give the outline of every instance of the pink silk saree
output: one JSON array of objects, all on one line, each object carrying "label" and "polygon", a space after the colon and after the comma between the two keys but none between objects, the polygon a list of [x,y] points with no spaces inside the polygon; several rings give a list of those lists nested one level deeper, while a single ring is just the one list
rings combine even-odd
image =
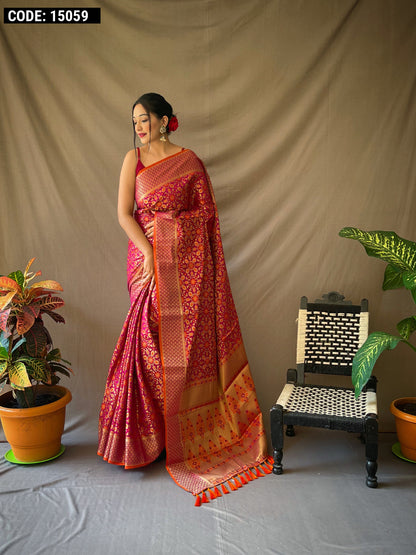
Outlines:
[{"label": "pink silk saree", "polygon": [[177,484],[197,497],[196,504],[218,496],[231,490],[270,471],[262,418],[249,368],[227,274],[220,234],[218,215],[211,185],[204,166],[192,151],[184,150],[139,171],[136,180],[136,220],[143,229],[154,218],[154,250],[156,285],[153,289],[143,280],[142,269],[143,256],[130,240],[128,250],[128,282],[131,306],[111,361],[99,423],[99,455],[109,462],[129,468],[144,466],[155,460],[166,446],[166,468]]}]

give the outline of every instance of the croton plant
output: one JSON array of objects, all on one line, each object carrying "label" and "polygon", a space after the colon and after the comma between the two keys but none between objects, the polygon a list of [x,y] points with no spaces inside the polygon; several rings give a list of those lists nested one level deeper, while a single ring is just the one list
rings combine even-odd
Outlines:
[{"label": "croton plant", "polygon": [[42,275],[40,271],[34,273],[29,270],[35,258],[32,258],[28,263],[24,272],[17,270],[6,276],[0,276],[0,392],[6,383],[11,386],[19,408],[33,407],[36,402],[36,386],[41,383],[47,385],[56,385],[60,379],[59,373],[69,376],[72,371],[69,366],[69,362],[63,359],[59,349],[53,347],[51,336],[43,322],[43,315],[49,315],[55,322],[64,323],[64,318],[55,311],[64,305],[64,300],[55,293],[63,290],[59,283],[51,280],[32,281]]}]

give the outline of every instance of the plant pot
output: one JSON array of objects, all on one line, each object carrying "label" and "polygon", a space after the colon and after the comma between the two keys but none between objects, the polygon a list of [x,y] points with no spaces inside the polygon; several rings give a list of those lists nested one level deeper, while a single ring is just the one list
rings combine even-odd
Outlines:
[{"label": "plant pot", "polygon": [[15,458],[21,462],[35,462],[44,461],[54,457],[61,451],[61,438],[64,428],[66,406],[73,398],[68,388],[57,386],[40,386],[38,392],[49,393],[59,396],[59,399],[51,403],[37,407],[19,409],[3,407],[12,396],[11,391],[0,396],[0,417],[6,438],[10,444]]},{"label": "plant pot", "polygon": [[410,397],[408,398],[400,398],[393,401],[390,406],[390,411],[395,417],[396,429],[401,451],[404,457],[412,461],[416,461],[416,415],[405,413],[399,407],[404,404],[409,403],[416,404],[416,397]]}]

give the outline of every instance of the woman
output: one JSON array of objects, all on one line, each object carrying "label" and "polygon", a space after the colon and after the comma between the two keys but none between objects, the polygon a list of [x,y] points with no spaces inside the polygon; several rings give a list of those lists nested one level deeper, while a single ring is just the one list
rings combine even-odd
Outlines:
[{"label": "woman", "polygon": [[197,496],[196,504],[207,500],[207,490],[212,498],[220,495],[219,484],[224,493],[241,485],[238,476],[244,481],[269,472],[262,418],[249,369],[227,275],[220,235],[218,216],[211,184],[203,164],[191,150],[170,143],[169,134],[179,126],[170,104],[157,93],[148,93],[137,99],[132,110],[133,128],[142,146],[127,153],[122,166],[119,186],[118,219],[129,238],[127,271],[131,306],[111,362],[100,416],[99,433],[99,455],[109,462],[129,468],[144,466],[155,460],[166,447],[166,466],[172,477],[180,486]]}]

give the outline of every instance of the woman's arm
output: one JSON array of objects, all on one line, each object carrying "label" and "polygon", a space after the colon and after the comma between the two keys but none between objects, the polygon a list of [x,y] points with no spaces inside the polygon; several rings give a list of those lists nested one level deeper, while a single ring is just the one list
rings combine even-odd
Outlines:
[{"label": "woman's arm", "polygon": [[135,178],[135,171],[137,162],[134,150],[130,150],[126,155],[124,159],[120,175],[118,201],[118,218],[120,226],[123,228],[129,238],[144,255],[144,261],[143,265],[144,271],[144,277],[153,280],[154,276],[153,248],[133,216],[134,206]]}]

